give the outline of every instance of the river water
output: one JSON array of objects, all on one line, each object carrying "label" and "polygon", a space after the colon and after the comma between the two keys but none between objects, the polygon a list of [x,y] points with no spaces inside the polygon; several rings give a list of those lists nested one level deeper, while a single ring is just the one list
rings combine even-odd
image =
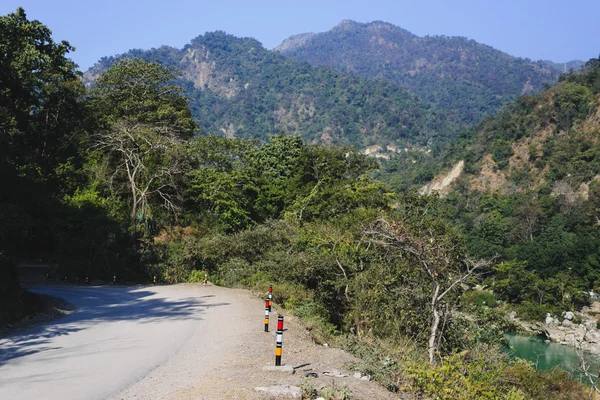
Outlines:
[{"label": "river water", "polygon": [[[536,365],[538,370],[548,370],[557,367],[559,367],[571,373],[576,372],[580,364],[580,359],[574,347],[563,345],[553,342],[547,342],[544,337],[527,336],[509,333],[504,336],[508,341],[510,349],[507,349],[512,357],[518,357],[531,362]],[[587,354],[586,357],[591,363],[597,365],[600,357]],[[597,367],[592,372],[596,373]]]}]

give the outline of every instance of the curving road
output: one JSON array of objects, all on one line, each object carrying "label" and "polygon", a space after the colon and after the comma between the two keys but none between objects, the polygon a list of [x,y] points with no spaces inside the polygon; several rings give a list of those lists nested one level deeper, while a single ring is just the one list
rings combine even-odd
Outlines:
[{"label": "curving road", "polygon": [[[48,324],[0,339],[0,399],[58,399],[104,399],[117,395],[173,356],[192,336],[201,332],[213,337],[226,328],[227,320],[223,315],[232,314],[234,318],[239,304],[244,300],[215,287],[195,285],[182,285],[159,287],[74,287],[58,286],[36,286],[29,288],[33,292],[55,296],[66,300],[78,307],[73,313]],[[210,359],[198,368],[211,368]],[[220,345],[217,340],[215,344],[217,354]]]}]

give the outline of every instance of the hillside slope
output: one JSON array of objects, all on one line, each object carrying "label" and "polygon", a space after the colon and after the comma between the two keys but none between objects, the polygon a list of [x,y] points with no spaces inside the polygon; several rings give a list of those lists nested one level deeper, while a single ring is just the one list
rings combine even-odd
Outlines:
[{"label": "hillside slope", "polygon": [[549,64],[514,57],[491,47],[463,37],[430,36],[420,37],[394,25],[383,22],[362,23],[346,20],[327,32],[316,34],[312,33],[292,36],[275,49],[294,59],[308,62],[314,65],[326,65],[344,72],[366,77],[379,77],[400,84],[438,108],[451,111],[457,122],[473,123],[498,110],[500,106],[515,99],[519,95],[539,92],[547,84],[555,83],[561,72]]},{"label": "hillside slope", "polygon": [[278,53],[266,50],[258,41],[248,38],[238,38],[218,31],[199,36],[181,50],[168,47],[149,50],[134,50],[117,57],[104,58],[84,74],[88,86],[117,59],[140,57],[182,70],[182,82],[190,98],[190,108],[204,132],[228,137],[264,139],[269,135],[285,131],[292,134],[300,134],[308,141],[366,146],[374,143],[421,144],[454,136],[459,127],[445,119],[444,112],[432,112],[429,105],[404,89],[384,80],[372,80],[346,75],[327,67],[316,67],[284,57]]},{"label": "hillside slope", "polygon": [[525,305],[530,318],[544,318],[546,312],[556,313],[579,307],[587,301],[587,291],[600,289],[600,59],[592,59],[585,65],[582,73],[573,73],[566,76],[554,87],[537,95],[524,97],[507,107],[495,117],[485,120],[470,137],[462,138],[444,162],[447,166],[464,159],[464,170],[445,199],[450,216],[464,229],[471,254],[490,258],[495,255],[505,262],[498,267],[490,283],[497,293],[509,301]]}]

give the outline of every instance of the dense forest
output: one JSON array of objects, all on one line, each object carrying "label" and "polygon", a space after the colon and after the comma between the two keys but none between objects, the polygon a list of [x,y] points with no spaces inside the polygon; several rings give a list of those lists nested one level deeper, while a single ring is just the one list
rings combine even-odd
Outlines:
[{"label": "dense forest", "polygon": [[[476,297],[487,294],[473,289],[481,273],[500,275],[509,263],[497,264],[487,247],[495,236],[482,228],[479,248],[471,236],[461,234],[461,200],[455,196],[453,206],[439,197],[396,193],[371,176],[378,164],[354,148],[306,142],[303,135],[274,134],[263,141],[217,137],[199,129],[193,107],[177,64],[165,65],[132,56],[112,61],[94,77],[91,89],[82,84],[82,75],[67,55],[74,49],[66,42],[54,43],[49,29],[40,22],[28,20],[23,8],[0,19],[0,176],[4,189],[0,194],[0,282],[2,311],[22,302],[25,294],[14,280],[14,265],[26,259],[37,259],[54,264],[60,276],[106,279],[116,273],[128,282],[147,282],[156,273],[161,283],[195,282],[207,268],[215,284],[264,290],[273,283],[275,300],[288,312],[303,318],[316,340],[340,345],[362,358],[362,368],[391,390],[413,393],[420,398],[551,399],[584,398],[590,391],[563,371],[538,372],[527,362],[509,359],[501,349],[503,331],[511,328],[497,308],[481,307]],[[558,111],[557,132],[574,130],[598,91],[598,65],[591,63],[587,74],[571,76],[549,92],[538,96],[566,96]],[[519,114],[506,112],[478,131],[495,148],[506,149],[500,130]],[[463,137],[452,154],[471,151],[474,160],[485,156],[474,150],[478,135]],[[555,147],[555,157],[578,157],[582,140],[576,140],[571,150]],[[577,168],[557,171],[564,178],[579,170],[582,182],[590,180],[589,170]],[[540,206],[564,210],[561,196],[547,198]],[[571,233],[560,234],[558,243],[570,243]],[[564,228],[564,218],[544,226]],[[346,78],[320,68],[324,76]],[[18,316],[1,314],[2,323]],[[507,156],[500,152],[496,161],[501,164]],[[226,41],[232,38],[216,33],[215,38]],[[478,226],[486,227],[487,216]]]},{"label": "dense forest", "polygon": [[546,313],[556,314],[567,308],[576,310],[589,301],[589,292],[600,290],[599,270],[598,185],[600,166],[598,158],[600,63],[596,58],[586,63],[581,72],[565,74],[557,85],[539,94],[521,97],[518,101],[508,105],[497,115],[486,119],[475,129],[462,133],[453,144],[442,149],[437,156],[414,154],[389,160],[377,174],[378,178],[389,183],[396,191],[408,193],[417,190],[437,175],[442,176],[460,161],[464,161],[464,169],[443,200],[447,209],[447,217],[464,232],[469,253],[480,256],[496,255],[501,262],[487,281],[501,299],[521,305],[519,309],[528,319],[544,320]]},{"label": "dense forest", "polygon": [[179,69],[182,73],[177,82],[185,89],[190,100],[189,107],[202,132],[232,138],[266,140],[269,134],[287,133],[300,135],[306,142],[331,143],[364,147],[377,143],[424,145],[436,140],[447,140],[456,134],[460,126],[447,119],[445,112],[434,112],[428,104],[402,88],[385,80],[372,80],[346,75],[329,68],[317,67],[287,58],[276,52],[268,51],[256,39],[235,37],[222,32],[214,32],[198,36],[180,50],[168,47],[149,50],[133,50],[120,56],[103,58],[85,74],[86,84],[91,87],[98,76],[117,60],[139,58]]},{"label": "dense forest", "polygon": [[[432,36],[420,37],[394,25],[383,22],[362,23],[346,20],[328,32],[295,36],[283,42],[277,49],[283,54],[296,60],[309,62],[314,65],[326,65],[347,73],[365,77],[386,79],[408,89],[439,110],[444,110],[454,122],[461,124],[472,124],[497,111],[502,105],[514,100],[520,95],[541,91],[546,84],[552,84],[556,82],[562,70],[551,64],[514,57],[486,45],[461,37]],[[576,67],[578,63],[571,63],[568,67]]]}]

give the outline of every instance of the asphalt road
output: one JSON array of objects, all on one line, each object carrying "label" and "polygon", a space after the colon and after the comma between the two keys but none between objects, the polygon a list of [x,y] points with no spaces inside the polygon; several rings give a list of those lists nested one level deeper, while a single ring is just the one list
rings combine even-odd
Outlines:
[{"label": "asphalt road", "polygon": [[45,325],[30,329],[8,337],[0,338],[0,399],[6,400],[31,399],[59,400],[72,399],[105,399],[115,395],[132,385],[158,366],[164,363],[198,331],[214,332],[219,322],[219,315],[232,307],[226,300],[223,292],[206,287],[178,285],[162,287],[102,287],[36,286],[29,289],[34,292],[59,297],[75,305],[77,309],[71,314]]}]

